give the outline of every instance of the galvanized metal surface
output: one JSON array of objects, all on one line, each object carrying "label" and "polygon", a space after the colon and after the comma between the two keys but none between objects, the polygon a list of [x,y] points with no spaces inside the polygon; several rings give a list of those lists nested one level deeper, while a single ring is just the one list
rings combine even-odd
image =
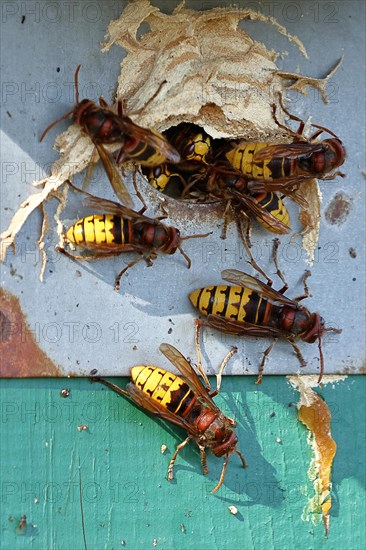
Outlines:
[{"label": "galvanized metal surface", "polygon": [[[212,214],[212,207],[179,207],[169,202],[170,222],[187,234],[214,231],[207,239],[187,241],[184,247],[192,260],[192,270],[187,270],[184,259],[178,254],[168,257],[160,256],[152,268],[139,264],[123,279],[120,293],[113,291],[114,277],[132,255],[93,263],[75,263],[55,253],[56,234],[51,232],[47,246],[49,257],[43,285],[39,280],[41,260],[37,245],[41,224],[40,212],[34,212],[18,236],[16,252],[9,250],[6,264],[1,266],[1,280],[6,291],[17,297],[35,341],[62,374],[88,375],[93,368],[101,374],[128,374],[130,366],[148,362],[168,367],[157,348],[163,340],[173,344],[194,359],[193,320],[195,314],[186,295],[195,288],[220,282],[220,272],[227,267],[252,272],[247,264],[234,227],[230,225],[226,242],[220,240],[221,220],[217,212]],[[323,203],[320,237],[310,284],[312,295],[304,305],[322,314],[328,324],[344,328],[341,335],[327,334],[323,341],[327,373],[362,372],[365,367],[365,319],[364,245],[365,241],[364,64],[357,52],[364,52],[364,2],[346,2],[319,2],[313,7],[304,2],[258,5],[263,14],[275,16],[290,32],[299,36],[307,47],[310,59],[306,60],[268,25],[246,22],[242,24],[252,37],[279,51],[290,53],[277,63],[282,70],[295,71],[297,67],[310,76],[324,76],[344,52],[346,59],[328,86],[329,104],[325,106],[318,93],[309,88],[309,96],[293,95],[292,111],[302,117],[311,115],[315,123],[331,128],[345,143],[348,155],[344,168],[347,178],[321,183]],[[31,183],[47,174],[58,153],[52,151],[54,131],[40,144],[37,139],[48,124],[71,108],[74,100],[73,77],[76,65],[82,63],[81,96],[96,99],[101,95],[110,102],[123,51],[115,46],[108,54],[102,54],[99,48],[109,21],[119,15],[125,3],[112,1],[77,3],[73,10],[63,2],[4,3],[1,25],[2,134],[1,230],[5,229],[20,204],[34,189]],[[266,340],[230,338],[210,330],[205,333],[204,348],[208,371],[213,373],[231,345],[236,344],[240,350],[227,369],[226,374],[257,373],[262,351],[269,345]],[[301,294],[300,278],[308,266],[300,239],[281,238],[279,260],[290,286],[289,297]],[[266,373],[289,374],[299,371],[297,360],[287,342],[277,344],[267,363]],[[272,273],[270,254],[272,235],[256,226],[253,235],[253,252],[257,261]],[[319,372],[318,347],[302,343],[301,348],[308,363],[305,373]],[[98,171],[91,189],[94,194],[111,197],[109,187]],[[301,228],[296,220],[298,208],[287,200],[294,233]],[[216,2],[188,2],[187,7],[210,9]],[[153,2],[171,12],[176,2]],[[15,322],[9,330],[20,334],[23,326]],[[30,368],[22,375],[35,376],[40,374]],[[148,190],[153,202],[158,203],[157,195]],[[46,369],[44,375],[55,375]],[[59,125],[60,132],[68,123]]]}]

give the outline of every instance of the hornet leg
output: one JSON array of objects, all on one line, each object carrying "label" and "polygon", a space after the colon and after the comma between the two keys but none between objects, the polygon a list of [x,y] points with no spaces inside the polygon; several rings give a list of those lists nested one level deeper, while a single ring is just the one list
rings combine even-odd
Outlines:
[{"label": "hornet leg", "polygon": [[116,276],[114,290],[118,291],[120,288],[120,281],[123,274],[129,269],[145,258],[144,257],[140,257],[136,259],[127,264],[127,266],[121,270],[119,274]]},{"label": "hornet leg", "polygon": [[303,356],[298,346],[290,339],[288,339],[288,340],[296,354],[301,366],[301,367],[305,367],[307,364],[307,363],[303,357]]},{"label": "hornet leg", "polygon": [[201,458],[201,464],[204,475],[207,475],[208,473],[207,463],[207,459],[205,451],[205,449],[203,446],[199,445],[199,449]]},{"label": "hornet leg", "polygon": [[279,266],[278,259],[278,250],[279,244],[280,242],[278,238],[273,239],[273,258],[275,265],[277,271],[275,272],[282,281],[284,283],[284,287],[279,291],[282,294],[284,294],[288,288],[288,285],[281,270]]},{"label": "hornet leg", "polygon": [[308,285],[307,284],[307,280],[311,275],[311,274],[310,270],[306,270],[303,276],[302,280],[304,287],[304,294],[294,299],[294,301],[298,302],[311,296]]},{"label": "hornet leg", "polygon": [[277,341],[277,338],[275,338],[269,347],[264,351],[262,360],[259,368],[257,382],[256,380],[256,384],[261,384],[263,376],[264,365],[269,354],[273,348]]},{"label": "hornet leg", "polygon": [[176,458],[179,453],[186,445],[192,438],[192,436],[188,436],[185,440],[178,445],[174,454],[173,455],[168,467],[168,473],[167,478],[170,482],[173,478],[173,469]]},{"label": "hornet leg", "polygon": [[265,272],[257,263],[254,259],[254,258],[247,243],[243,234],[241,223],[241,221],[238,216],[235,216],[235,218],[240,238],[244,248],[249,258],[249,262],[252,267],[256,270],[267,280],[267,284],[272,287],[272,281]]},{"label": "hornet leg", "polygon": [[202,323],[203,322],[199,319],[195,319],[196,330],[195,333],[195,341],[197,357],[197,369],[202,377],[206,385],[207,392],[210,393],[211,389],[210,383],[208,378],[202,366],[202,356],[200,344],[200,334]]},{"label": "hornet leg", "polygon": [[226,238],[227,229],[228,223],[228,219],[229,211],[231,207],[231,200],[228,200],[225,207],[224,216],[223,215],[224,218],[222,230],[220,237],[221,239],[225,240]]}]

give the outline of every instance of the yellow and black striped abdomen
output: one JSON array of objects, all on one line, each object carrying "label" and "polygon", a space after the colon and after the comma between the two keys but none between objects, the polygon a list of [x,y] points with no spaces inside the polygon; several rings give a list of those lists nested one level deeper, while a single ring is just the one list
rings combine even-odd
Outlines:
[{"label": "yellow and black striped abdomen", "polygon": [[139,141],[134,149],[128,152],[128,157],[138,162],[141,166],[152,167],[157,166],[164,163],[166,156],[161,154],[153,147],[147,144],[142,141]]},{"label": "yellow and black striped abdomen", "polygon": [[[268,212],[278,220],[285,224],[285,225],[290,226],[290,217],[288,211],[281,198],[275,193],[271,192],[265,193],[257,194],[253,196],[254,200]],[[277,232],[276,228],[268,224],[261,218],[257,217],[256,220],[262,224],[266,229],[274,233],[278,233]]]},{"label": "yellow and black striped abdomen", "polygon": [[187,384],[179,377],[170,372],[155,366],[136,366],[131,369],[131,373],[132,381],[149,399],[158,403],[173,413],[183,417],[191,410],[193,404],[196,400],[194,393]]},{"label": "yellow and black striped abdomen", "polygon": [[[285,178],[292,175],[293,168],[291,159],[285,156],[277,156],[276,145],[270,144],[263,142],[244,142],[226,153],[226,157],[233,167],[239,170],[249,179],[265,181],[270,181]],[[256,158],[256,154],[264,148],[268,149],[268,157],[264,159],[262,158]]]},{"label": "yellow and black striped abdomen", "polygon": [[[150,167],[157,166],[164,163],[168,157],[164,154],[160,153],[156,146],[150,144],[142,139],[129,138],[125,140],[124,152],[128,158],[132,159],[139,163],[142,166]],[[161,139],[162,143],[167,143],[163,135],[151,128],[148,132],[155,135],[157,138],[157,144]]]},{"label": "yellow and black striped abdomen", "polygon": [[189,296],[190,300],[195,307],[197,307],[201,314],[207,316],[211,314],[220,316],[229,319],[256,324],[260,324],[268,317],[268,309],[267,311],[268,302],[260,297],[257,293],[249,289],[238,286],[219,285],[217,286],[210,286],[195,290]]},{"label": "yellow and black striped abdomen", "polygon": [[271,178],[271,173],[267,167],[268,163],[271,159],[257,163],[254,163],[254,155],[260,150],[268,146],[268,143],[248,142],[240,144],[228,152],[226,156],[228,160],[234,168],[240,170],[246,177],[253,179],[259,179],[267,181]]},{"label": "yellow and black striped abdomen", "polygon": [[120,245],[130,241],[132,237],[132,228],[130,220],[126,220],[118,216],[107,214],[95,214],[83,218],[79,220],[67,231],[66,236],[67,241],[82,247],[88,247],[88,245],[99,245],[103,246],[103,244],[114,245],[112,244]]}]

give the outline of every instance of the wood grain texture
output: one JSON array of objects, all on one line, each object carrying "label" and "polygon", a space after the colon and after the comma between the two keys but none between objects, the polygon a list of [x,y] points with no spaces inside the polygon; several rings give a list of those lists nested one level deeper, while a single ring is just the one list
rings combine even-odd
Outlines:
[{"label": "wood grain texture", "polygon": [[[1,549],[84,549],[80,503],[79,462],[81,478],[86,540],[88,549],[119,549],[123,540],[127,549],[178,549],[299,549],[361,550],[366,536],[364,523],[365,439],[365,379],[355,376],[320,391],[332,411],[332,432],[338,446],[333,469],[333,506],[329,539],[325,540],[323,524],[315,525],[300,518],[312,494],[312,485],[307,476],[311,454],[305,427],[296,418],[296,408],[288,404],[297,402],[298,395],[283,377],[265,377],[261,388],[255,385],[255,377],[224,377],[222,389],[217,401],[224,411],[238,421],[239,446],[248,462],[248,469],[241,469],[238,457],[231,457],[223,487],[216,495],[209,494],[220,476],[222,461],[209,454],[209,475],[205,478],[201,471],[199,456],[194,444],[188,445],[177,458],[174,482],[166,481],[167,466],[176,445],[184,435],[174,428],[169,430],[109,390],[87,380],[67,379],[1,380]],[[28,517],[25,530],[16,529],[22,515]],[[66,399],[59,396],[62,388],[71,388],[70,396]],[[238,514],[232,515],[227,508],[231,505],[237,506]],[[128,379],[114,379],[115,383],[125,384]],[[165,454],[161,453],[161,444],[168,445]],[[83,424],[89,428],[78,431]]]}]

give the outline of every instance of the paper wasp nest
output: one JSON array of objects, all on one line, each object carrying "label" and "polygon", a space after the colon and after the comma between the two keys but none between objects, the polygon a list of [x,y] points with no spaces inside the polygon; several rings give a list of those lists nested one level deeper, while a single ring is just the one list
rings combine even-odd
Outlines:
[{"label": "paper wasp nest", "polygon": [[[106,52],[114,43],[122,46],[128,52],[121,64],[121,73],[118,81],[117,98],[123,99],[127,114],[140,125],[162,131],[183,121],[197,124],[213,137],[239,138],[275,142],[292,141],[292,137],[276,124],[273,114],[273,103],[279,104],[279,94],[290,88],[306,93],[306,85],[316,86],[325,98],[325,86],[333,71],[325,79],[319,80],[296,74],[280,72],[275,63],[278,53],[251,39],[239,26],[240,20],[246,19],[263,21],[273,25],[307,56],[305,48],[299,39],[290,35],[273,19],[244,8],[217,8],[202,12],[185,9],[183,1],[171,15],[163,14],[147,0],[135,0],[127,5],[119,19],[111,22],[108,29],[108,39],[103,48]],[[53,165],[51,176],[33,184],[43,187],[42,191],[32,195],[22,204],[8,228],[1,236],[3,243],[1,259],[5,258],[7,247],[13,244],[16,235],[31,212],[46,200],[48,196],[76,173],[81,171],[92,161],[94,147],[89,137],[82,134],[79,126],[71,125],[69,129],[57,138],[55,144],[60,149],[60,159]],[[317,241],[320,216],[320,195],[316,180],[311,180],[300,190],[310,207],[299,215],[305,229],[304,244],[311,262]],[[150,29],[138,39],[138,32],[143,23]],[[283,121],[283,114],[278,108],[278,117]]]},{"label": "paper wasp nest", "polygon": [[[188,10],[182,4],[170,15],[163,14],[146,0],[141,0],[128,5],[119,19],[109,25],[109,41],[105,44],[104,52],[116,43],[123,47],[128,53],[121,65],[121,72],[118,82],[117,96],[125,101],[127,112],[139,111],[135,119],[141,126],[152,127],[162,131],[181,122],[192,122],[202,127],[213,137],[241,137],[250,140],[274,139],[285,132],[276,125],[272,112],[272,104],[277,101],[278,93],[284,91],[284,81],[275,64],[277,53],[254,41],[238,26],[241,19],[258,19],[270,21],[264,17],[249,10],[223,9],[218,8],[203,12]],[[142,23],[148,23],[150,30],[138,40],[137,33]],[[301,43],[297,41],[301,50],[306,53]]]}]

